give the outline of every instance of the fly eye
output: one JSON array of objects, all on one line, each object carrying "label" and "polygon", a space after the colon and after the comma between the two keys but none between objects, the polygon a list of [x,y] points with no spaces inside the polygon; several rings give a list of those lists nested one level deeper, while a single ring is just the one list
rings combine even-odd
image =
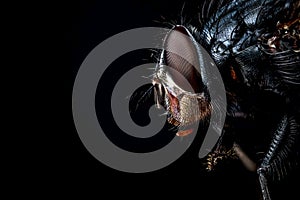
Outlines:
[{"label": "fly eye", "polygon": [[193,65],[183,58],[173,53],[167,52],[166,53],[167,61],[168,61],[166,69],[168,76],[171,80],[173,82],[178,86],[185,91],[193,93],[200,93],[202,88],[200,87],[202,86],[201,81],[201,76],[200,74]]},{"label": "fly eye", "polygon": [[196,93],[200,93],[203,91],[204,87],[203,81],[200,72],[201,72],[199,60],[200,60],[198,48],[194,38],[186,28],[182,26],[175,26],[170,32],[167,36],[164,42],[164,49],[165,47],[164,56],[164,61],[167,66],[167,71],[170,79],[178,86],[182,89],[188,92]]}]

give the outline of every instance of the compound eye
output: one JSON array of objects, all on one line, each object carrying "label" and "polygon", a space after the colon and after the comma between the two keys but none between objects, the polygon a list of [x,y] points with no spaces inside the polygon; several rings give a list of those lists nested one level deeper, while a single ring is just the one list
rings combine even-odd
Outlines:
[{"label": "compound eye", "polygon": [[166,69],[170,77],[173,81],[177,85],[182,89],[189,92],[198,93],[202,92],[203,88],[203,85],[200,73],[199,57],[197,53],[196,45],[186,29],[182,26],[175,26],[170,32],[167,36],[165,40],[164,46],[166,50],[165,53],[165,62],[167,66]]}]

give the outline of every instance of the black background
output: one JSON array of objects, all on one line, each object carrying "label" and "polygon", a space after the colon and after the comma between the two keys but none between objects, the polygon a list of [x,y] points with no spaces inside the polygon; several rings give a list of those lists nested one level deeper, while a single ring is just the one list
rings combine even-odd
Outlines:
[{"label": "black background", "polygon": [[[61,126],[52,132],[55,137],[53,145],[50,150],[52,154],[51,162],[47,163],[52,168],[45,173],[52,183],[53,190],[68,194],[82,193],[87,194],[95,194],[99,198],[103,198],[104,193],[111,196],[118,195],[129,198],[133,197],[144,198],[152,194],[156,198],[166,195],[184,195],[187,199],[192,195],[198,199],[258,199],[256,176],[250,172],[246,171],[238,161],[232,163],[213,173],[205,173],[197,157],[197,147],[192,147],[179,159],[166,168],[150,173],[140,174],[124,173],[107,167],[94,158],[85,148],[78,136],[73,122],[71,105],[72,97],[72,88],[78,69],[85,58],[92,49],[104,40],[113,35],[129,29],[150,26],[163,26],[160,22],[164,21],[161,16],[171,20],[180,20],[179,14],[184,2],[179,0],[167,2],[168,1],[149,0],[139,1],[135,0],[117,1],[77,1],[58,3],[55,10],[50,14],[56,22],[56,32],[63,37],[63,43],[58,45],[57,54],[61,60],[60,72],[63,82],[60,86],[63,96],[57,101],[63,105],[58,115]],[[290,194],[293,189],[286,189]]]}]

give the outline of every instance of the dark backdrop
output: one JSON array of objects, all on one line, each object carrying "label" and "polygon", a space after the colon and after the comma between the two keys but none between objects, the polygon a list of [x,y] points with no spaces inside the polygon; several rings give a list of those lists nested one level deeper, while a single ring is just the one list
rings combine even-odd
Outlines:
[{"label": "dark backdrop", "polygon": [[[183,0],[169,1],[147,0],[101,1],[92,0],[88,1],[76,1],[57,4],[58,13],[51,13],[57,20],[59,27],[58,33],[63,33],[64,45],[58,47],[64,50],[60,56],[63,61],[62,71],[69,71],[64,74],[62,88],[65,89],[64,96],[66,100],[66,113],[59,113],[62,117],[61,126],[55,133],[58,146],[53,147],[54,157],[53,174],[49,176],[54,179],[54,188],[64,192],[67,191],[73,194],[77,192],[96,193],[99,198],[104,198],[102,194],[114,195],[121,194],[124,198],[137,197],[143,198],[151,194],[161,198],[160,194],[172,195],[176,194],[193,195],[198,199],[257,199],[257,185],[255,179],[255,175],[245,170],[238,161],[226,166],[224,170],[211,173],[204,173],[200,162],[194,153],[197,149],[188,150],[181,158],[166,168],[154,172],[142,174],[132,174],[117,171],[106,166],[95,159],[85,148],[78,136],[73,123],[71,105],[72,86],[78,69],[89,52],[102,41],[115,34],[133,28],[149,26],[164,26],[156,21],[163,22],[163,18],[178,20],[180,11],[183,4]],[[138,195],[137,191],[143,192],[142,196]],[[111,193],[108,189],[112,189]]]}]

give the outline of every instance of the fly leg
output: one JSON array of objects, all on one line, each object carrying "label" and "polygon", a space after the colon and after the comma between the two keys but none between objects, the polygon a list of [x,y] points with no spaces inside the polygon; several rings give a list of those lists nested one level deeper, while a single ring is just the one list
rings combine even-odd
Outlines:
[{"label": "fly leg", "polygon": [[271,200],[270,189],[270,181],[279,180],[285,176],[290,165],[291,157],[294,151],[296,139],[299,132],[294,118],[291,118],[286,115],[284,115],[280,121],[276,130],[273,135],[269,148],[264,157],[260,165],[258,166],[257,171],[258,176],[262,194],[263,200]]},{"label": "fly leg", "polygon": [[261,192],[263,200],[271,200],[268,184],[265,172],[262,167],[261,169],[261,167],[257,169],[257,171],[259,178],[258,176],[259,180],[259,183],[261,188]]}]

